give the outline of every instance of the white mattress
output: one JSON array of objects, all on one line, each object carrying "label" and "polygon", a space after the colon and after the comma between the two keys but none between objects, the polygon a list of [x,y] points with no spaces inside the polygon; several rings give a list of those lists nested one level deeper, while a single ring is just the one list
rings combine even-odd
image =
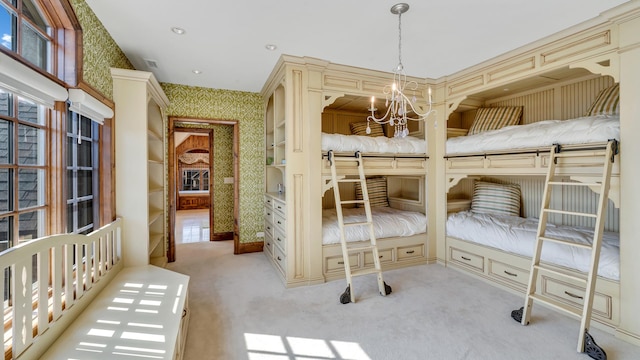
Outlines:
[{"label": "white mattress", "polygon": [[[376,239],[391,237],[409,236],[421,233],[425,233],[427,229],[427,220],[426,215],[419,212],[400,210],[388,207],[373,207],[372,212],[374,231]],[[325,209],[323,212],[323,245],[340,243],[340,232],[336,213],[336,209]],[[363,241],[369,239],[369,230],[367,226],[350,226],[345,228],[345,236],[348,242]],[[344,208],[343,213],[345,223],[356,222],[366,222],[366,217],[364,208]]]},{"label": "white mattress", "polygon": [[592,143],[599,142],[605,142],[610,139],[620,139],[620,132],[619,117],[615,116],[599,115],[601,116],[584,117],[567,120],[547,120],[525,125],[508,126],[497,130],[488,131],[473,135],[455,137],[447,140],[446,147],[447,155],[466,153],[480,153],[488,151],[496,151],[514,149],[545,147],[558,143],[563,145]]},{"label": "white mattress", "polygon": [[374,137],[353,135],[335,134],[322,133],[322,150],[327,151],[332,150],[336,152],[354,152],[359,151],[365,153],[380,153],[403,154],[425,154],[427,149],[427,145],[425,140],[410,136],[403,138],[391,138],[383,136]]},{"label": "white mattress", "polygon": [[[478,214],[468,211],[451,214],[448,218],[446,226],[447,236],[469,241],[499,249],[509,252],[531,257],[535,246],[535,237],[537,232],[538,220],[533,218],[522,218],[513,216]],[[575,269],[584,272],[588,271],[590,259],[590,250],[549,242],[545,242],[542,248],[541,260],[550,263]],[[613,280],[619,280],[619,233],[604,232],[599,264],[598,275]],[[553,238],[565,239],[583,243],[591,243],[593,236],[593,229],[581,227],[558,226],[548,223],[546,235]]]}]

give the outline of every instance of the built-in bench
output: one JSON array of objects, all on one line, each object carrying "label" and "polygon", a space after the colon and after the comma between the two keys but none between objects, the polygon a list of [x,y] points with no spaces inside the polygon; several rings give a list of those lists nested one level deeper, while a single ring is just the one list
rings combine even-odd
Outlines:
[{"label": "built-in bench", "polygon": [[151,265],[124,268],[65,331],[62,335],[40,359],[44,360],[77,359],[105,360],[141,358],[154,359],[181,359],[186,335],[189,314],[186,299],[189,277],[184,275]]},{"label": "built-in bench", "polygon": [[0,290],[3,294],[4,340],[5,359],[91,359],[111,359],[139,357],[161,359],[181,359],[188,319],[187,297],[189,277],[153,266],[123,268],[121,249],[122,220],[119,219],[88,235],[61,234],[49,236],[26,242],[0,253],[0,270],[4,271],[4,276],[0,278]]}]

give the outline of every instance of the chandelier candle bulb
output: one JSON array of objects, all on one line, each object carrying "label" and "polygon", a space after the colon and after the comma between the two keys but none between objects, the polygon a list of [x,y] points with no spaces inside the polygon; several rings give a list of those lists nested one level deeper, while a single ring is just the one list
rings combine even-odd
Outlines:
[{"label": "chandelier candle bulb", "polygon": [[[405,3],[401,3],[394,5],[391,9],[391,13],[398,16],[398,64],[393,72],[393,81],[390,85],[384,86],[383,91],[385,95],[385,105],[387,108],[384,114],[379,118],[376,117],[374,105],[374,98],[372,97],[371,115],[368,116],[367,121],[373,121],[380,124],[388,124],[395,128],[394,133],[394,137],[405,138],[409,133],[407,126],[407,121],[425,121],[428,116],[436,112],[432,108],[432,102],[431,87],[428,88],[428,97],[423,101],[428,101],[428,109],[423,113],[418,112],[414,106],[417,102],[415,98],[416,92],[424,94],[423,90],[419,89],[418,83],[413,80],[408,80],[402,63],[401,48],[402,43],[401,38],[401,15],[409,9],[409,5]],[[411,97],[407,96],[407,92],[411,92]]]}]

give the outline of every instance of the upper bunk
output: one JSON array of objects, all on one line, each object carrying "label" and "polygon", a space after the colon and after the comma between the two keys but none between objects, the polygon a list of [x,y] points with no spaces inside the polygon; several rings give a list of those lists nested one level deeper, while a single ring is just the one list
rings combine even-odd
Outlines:
[{"label": "upper bunk", "polygon": [[[331,98],[331,103],[324,108],[322,115],[321,148],[323,160],[322,167],[322,176],[329,176],[331,172],[328,153],[331,151],[335,156],[354,156],[354,164],[341,162],[336,165],[338,172],[342,175],[358,175],[355,159],[356,152],[360,153],[363,159],[365,175],[425,175],[427,170],[427,145],[424,121],[409,121],[407,125],[408,129],[408,135],[404,137],[394,137],[394,127],[367,120],[371,107],[371,96],[353,95],[347,95]],[[376,107],[381,107],[385,104],[377,104]]]},{"label": "upper bunk", "polygon": [[[595,154],[611,140],[620,140],[620,110],[619,93],[625,81],[620,78],[618,44],[618,26],[606,13],[602,16],[447,77],[438,89],[444,92],[445,119],[447,123],[446,142],[440,151],[444,158],[448,190],[465,177],[508,175],[543,176],[547,174],[550,151],[556,143],[562,151],[593,149]],[[592,180],[602,174],[601,160],[594,158],[582,158],[564,169],[562,174],[573,180],[580,181]],[[619,155],[615,154],[613,162],[611,199],[618,203]]]}]

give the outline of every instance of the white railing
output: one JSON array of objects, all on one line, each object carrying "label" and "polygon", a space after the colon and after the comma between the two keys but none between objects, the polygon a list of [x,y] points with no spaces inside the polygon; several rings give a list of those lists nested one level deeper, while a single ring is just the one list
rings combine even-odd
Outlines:
[{"label": "white railing", "polygon": [[2,293],[5,358],[37,358],[64,330],[122,267],[121,248],[122,219],[117,220],[87,235],[65,234],[47,236],[24,243],[0,253],[0,295]]}]

